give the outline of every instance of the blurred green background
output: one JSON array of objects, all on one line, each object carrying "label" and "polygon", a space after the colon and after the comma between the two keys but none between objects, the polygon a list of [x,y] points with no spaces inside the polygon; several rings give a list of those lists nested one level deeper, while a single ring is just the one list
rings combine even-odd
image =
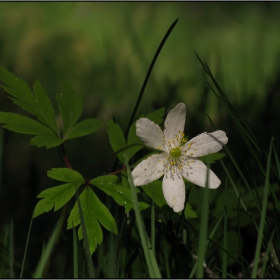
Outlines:
[{"label": "blurred green background", "polygon": [[[207,78],[195,52],[206,62],[229,99],[245,120],[254,126],[259,137],[267,145],[271,136],[279,137],[279,97],[280,75],[279,59],[280,49],[280,2],[217,2],[213,3],[191,2],[162,3],[152,2],[123,3],[106,2],[12,3],[0,2],[0,64],[27,82],[31,86],[37,78],[49,95],[57,112],[55,97],[64,81],[68,79],[84,101],[84,109],[83,118],[92,117],[104,119],[104,128],[93,135],[67,142],[66,147],[72,166],[81,172],[112,153],[106,133],[106,121],[114,117],[125,131],[150,63],[159,44],[171,24],[179,17],[179,20],[163,48],[156,63],[144,94],[138,113],[142,112],[146,114],[163,106],[168,111],[179,102],[184,102],[187,107],[186,133],[190,138],[204,131],[214,130],[207,118],[206,113],[210,116],[217,128],[225,130],[229,137],[228,146],[241,163],[250,160],[247,149],[240,144],[238,134],[225,110],[221,108],[216,98],[206,84]],[[51,167],[64,167],[60,152],[54,149],[36,148],[29,145],[30,137],[8,132],[0,129],[3,144],[1,158],[0,219],[1,224],[6,223],[12,216],[15,220],[18,242],[16,252],[21,259],[27,233],[28,225],[40,191],[55,184],[53,180],[47,178],[46,173]],[[41,243],[52,229],[57,213],[50,213],[35,219],[34,224],[41,227],[36,231],[45,234],[37,237]],[[5,92],[0,90],[0,110],[26,114],[12,103]],[[91,175],[95,176],[111,172],[114,164],[114,159],[96,168]],[[218,167],[214,167],[215,172],[222,176]]]}]

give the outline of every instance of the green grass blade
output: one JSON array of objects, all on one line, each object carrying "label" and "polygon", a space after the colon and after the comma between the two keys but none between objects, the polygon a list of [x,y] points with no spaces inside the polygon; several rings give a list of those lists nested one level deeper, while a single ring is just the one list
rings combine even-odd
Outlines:
[{"label": "green grass blade", "polygon": [[20,274],[20,278],[22,278],[24,269],[25,262],[26,258],[27,250],[29,242],[30,234],[33,220],[34,210],[33,212],[30,223],[28,232],[27,239],[25,247],[23,260]]},{"label": "green grass blade", "polygon": [[61,216],[57,223],[49,240],[46,246],[43,251],[40,259],[35,271],[33,275],[33,278],[42,278],[43,276],[44,271],[47,264],[51,255],[51,253],[55,245],[55,242],[58,236],[64,219],[63,216]]},{"label": "green grass blade", "polygon": [[123,216],[119,232],[120,233],[116,236],[111,233],[110,232],[110,236],[112,236],[115,238],[117,238],[116,243],[116,245],[114,249],[115,259],[115,277],[118,278],[122,278],[124,277],[123,270],[123,266],[121,266],[120,262],[121,256],[122,254],[120,253],[121,249],[121,244],[123,240],[123,236],[127,228],[126,226],[127,224],[127,220],[126,216]]},{"label": "green grass blade", "polygon": [[[205,245],[207,247],[210,241],[214,235],[216,231],[218,228],[218,227],[223,219],[224,214],[223,214],[211,232],[208,238],[208,240],[206,240]],[[196,261],[189,276],[190,280],[192,278],[194,278],[194,274],[196,273],[197,267],[198,262]],[[211,242],[213,242],[212,240]]]},{"label": "green grass blade", "polygon": [[262,173],[265,174],[265,172],[260,161],[260,157],[256,154],[255,150],[256,150],[260,153],[264,152],[260,147],[256,137],[255,137],[250,128],[247,124],[241,117],[230,102],[215,79],[209,68],[206,63],[202,62],[202,61],[198,55],[199,54],[195,54],[206,72],[211,79],[215,86],[219,94],[213,89],[209,83],[208,84],[210,88],[216,96],[219,101],[222,105],[227,111],[232,118],[234,122],[237,126],[247,146],[259,167]]},{"label": "green grass blade", "polygon": [[265,221],[267,205],[268,201],[269,183],[270,172],[271,160],[272,147],[273,143],[273,138],[270,143],[269,151],[268,156],[266,173],[264,189],[261,216],[258,234],[257,244],[256,247],[254,261],[254,265],[251,276],[252,278],[256,278],[257,276],[257,271],[259,262],[261,247],[263,236]]},{"label": "green grass blade", "polygon": [[161,42],[157,50],[151,63],[144,81],[141,89],[139,95],[129,122],[128,125],[125,136],[127,138],[130,126],[131,126],[134,120],[136,112],[138,108],[140,103],[145,89],[150,76],[151,72],[159,54],[166,41],[173,29],[176,25],[178,21],[178,19],[176,19],[169,28]]},{"label": "green grass blade", "polygon": [[269,240],[266,252],[264,258],[263,264],[261,269],[260,278],[261,279],[265,278],[264,276],[268,260],[269,259],[270,253],[272,246],[272,242],[275,232],[275,228],[272,232],[271,236]]},{"label": "green grass blade", "polygon": [[[221,159],[222,168],[223,167],[228,177],[235,192],[237,196],[237,197],[241,197],[240,196],[239,191],[238,191],[236,186],[235,185],[234,181],[231,177],[225,165]],[[245,204],[241,198],[240,198],[240,202],[245,211],[247,212],[247,208]],[[237,170],[241,172],[241,171],[237,165],[236,163]],[[245,180],[245,184],[247,184],[247,182],[245,178],[246,177],[241,177]],[[235,160],[234,161],[236,164]]]},{"label": "green grass blade", "polygon": [[168,259],[169,259],[168,254],[169,256],[168,249],[169,251],[168,244],[164,241],[166,240],[162,240],[161,245],[163,253],[164,261],[165,268],[166,274],[166,278],[170,279],[171,278],[170,267]]},{"label": "green grass blade", "polygon": [[73,230],[72,228],[73,232],[73,278],[77,279],[79,275],[78,272],[78,247],[77,234],[73,224]]},{"label": "green grass blade", "polygon": [[206,247],[207,237],[208,218],[209,208],[209,185],[208,181],[209,177],[209,167],[208,165],[207,172],[207,179],[205,188],[203,192],[202,206],[201,217],[200,230],[199,239],[198,258],[196,264],[197,262],[197,268],[196,277],[199,278],[203,278],[204,276],[204,264]]},{"label": "green grass blade", "polygon": [[149,274],[151,278],[161,278],[161,274],[154,254],[149,241],[145,228],[140,211],[138,204],[138,199],[136,193],[135,187],[133,181],[130,168],[127,157],[124,153],[125,164],[127,168],[128,179],[130,186],[132,194],[134,205],[136,220],[140,237],[146,261],[148,268]]},{"label": "green grass blade", "polygon": [[109,253],[107,254],[108,262],[108,271],[104,271],[108,276],[108,278],[116,278],[116,256],[115,252],[116,246],[116,235],[110,232],[109,237],[109,239],[108,244],[109,242],[108,249]]},{"label": "green grass blade", "polygon": [[273,147],[274,154],[277,170],[277,175],[279,179],[280,177],[280,163],[278,154],[274,146]]}]

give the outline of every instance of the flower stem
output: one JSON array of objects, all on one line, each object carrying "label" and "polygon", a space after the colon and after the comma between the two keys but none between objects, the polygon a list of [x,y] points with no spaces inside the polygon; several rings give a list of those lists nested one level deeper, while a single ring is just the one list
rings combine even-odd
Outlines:
[{"label": "flower stem", "polygon": [[161,274],[152,248],[149,239],[147,235],[138,204],[138,200],[130,168],[126,155],[124,154],[125,165],[127,166],[127,170],[128,180],[130,184],[131,191],[134,204],[135,215],[138,229],[144,254],[148,268],[149,274],[151,278],[161,278]]},{"label": "flower stem", "polygon": [[63,158],[66,166],[67,168],[72,169],[71,165],[70,164],[69,160],[67,156],[64,144],[63,143],[59,146],[61,146]]}]

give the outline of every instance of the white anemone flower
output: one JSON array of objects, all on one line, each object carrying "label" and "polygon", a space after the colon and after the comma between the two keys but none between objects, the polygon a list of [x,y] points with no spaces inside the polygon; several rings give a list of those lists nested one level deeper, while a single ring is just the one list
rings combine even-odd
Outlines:
[{"label": "white anemone flower", "polygon": [[[184,137],[184,129],[186,113],[186,107],[184,103],[180,103],[168,113],[164,125],[164,130],[162,131],[159,126],[152,121],[146,118],[140,118],[136,123],[136,134],[146,146],[162,151],[161,153],[152,155],[138,164],[132,172],[133,181],[135,186],[142,186],[158,179],[164,175],[162,186],[165,199],[167,203],[175,212],[179,212],[184,209],[185,197],[185,186],[183,177],[189,181],[201,187],[205,187],[207,178],[207,166],[197,158],[217,152],[229,141],[225,132],[220,130],[210,133],[204,132],[193,138],[187,142]],[[208,177],[208,185],[210,189],[218,188],[221,182],[212,170],[209,170]]]}]

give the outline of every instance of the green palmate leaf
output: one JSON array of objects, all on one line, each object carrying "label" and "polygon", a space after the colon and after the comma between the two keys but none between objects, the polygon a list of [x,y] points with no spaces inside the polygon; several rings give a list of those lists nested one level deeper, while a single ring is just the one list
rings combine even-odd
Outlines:
[{"label": "green palmate leaf", "polygon": [[12,131],[18,132],[19,133],[35,135],[49,135],[54,133],[48,128],[37,121],[34,120],[30,118],[13,113],[0,112],[0,122],[6,124],[2,127],[4,127]]},{"label": "green palmate leaf", "polygon": [[200,157],[199,156],[199,160],[200,160],[206,163],[210,164],[215,163],[215,161],[219,160],[225,156],[227,155],[223,153],[212,153],[214,154],[207,155]]},{"label": "green palmate leaf", "polygon": [[156,180],[146,185],[141,187],[148,196],[160,207],[167,204],[163,194],[162,187],[162,182],[158,180]]},{"label": "green palmate leaf", "polygon": [[81,121],[68,130],[64,137],[66,139],[70,139],[84,136],[92,133],[96,131],[100,128],[101,128],[103,121],[98,119],[92,118]]},{"label": "green palmate leaf", "polygon": [[78,96],[76,92],[67,81],[63,86],[60,94],[57,94],[57,101],[59,106],[59,110],[62,118],[64,130],[64,135],[66,135],[69,129],[74,126],[80,117],[82,113],[83,106],[81,98]]},{"label": "green palmate leaf", "polygon": [[59,138],[54,135],[49,135],[51,136],[36,136],[31,139],[30,144],[39,147],[46,146],[47,150],[48,149],[52,147],[55,147],[63,143],[64,141],[63,139]]},{"label": "green palmate leaf", "polygon": [[12,96],[11,98],[15,104],[19,106],[23,109],[36,116],[38,120],[45,124],[47,126],[55,133],[57,132],[57,126],[54,111],[50,100],[38,81],[34,82],[34,95],[25,81],[18,78],[12,73],[0,66],[0,78],[5,85],[2,85],[2,88]]},{"label": "green palmate leaf", "polygon": [[104,175],[106,176],[101,176],[94,179],[90,180],[90,184],[97,186],[100,189],[110,196],[120,205],[125,207],[125,213],[129,212],[130,211],[132,206],[131,199],[131,195],[129,190],[118,183],[118,177],[114,175]]},{"label": "green palmate leaf", "polygon": [[62,207],[74,196],[76,189],[76,184],[72,183],[68,183],[66,184],[61,185],[51,188],[47,189],[41,192],[37,197],[38,198],[44,198],[38,202],[35,208],[34,212],[33,217],[37,217],[45,212],[49,212],[54,206],[54,211],[56,211]]},{"label": "green palmate leaf", "polygon": [[25,110],[33,114],[34,110],[33,106],[33,101],[34,97],[27,83],[22,80],[18,78],[12,73],[5,69],[4,67],[0,66],[0,78],[5,85],[0,86],[3,88],[3,89],[14,97],[15,97],[15,103],[20,106]]},{"label": "green palmate leaf", "polygon": [[[124,135],[122,130],[118,124],[113,122],[114,121],[109,120],[107,124],[108,129],[107,130],[109,137],[110,143],[113,150],[115,152],[125,147],[126,147],[126,143]],[[124,159],[122,153],[119,153],[117,156],[123,165],[124,163]]]},{"label": "green palmate leaf", "polygon": [[52,168],[51,170],[47,172],[48,177],[49,177],[56,180],[64,182],[68,182],[75,183],[80,186],[81,185],[85,182],[85,181],[81,174],[78,172],[74,170],[67,168]]},{"label": "green palmate leaf", "polygon": [[51,178],[63,182],[67,182],[67,184],[60,185],[56,187],[50,188],[41,192],[37,197],[40,198],[45,198],[40,201],[36,205],[34,213],[34,217],[46,212],[50,211],[54,206],[54,211],[58,210],[68,202],[74,195],[77,188],[82,185],[85,181],[81,174],[71,169],[65,168],[54,168],[47,172],[47,176]]},{"label": "green palmate leaf", "polygon": [[91,202],[92,211],[94,211],[95,216],[102,225],[104,227],[109,231],[110,231],[116,234],[118,233],[116,225],[115,220],[111,214],[108,209],[99,199],[96,195],[91,188],[88,187],[88,193],[92,200],[88,200]]},{"label": "green palmate leaf", "polygon": [[[89,240],[90,253],[92,254],[95,250],[97,246],[97,244],[101,244],[103,237],[102,230],[98,221],[91,207],[91,202],[93,201],[88,201],[87,197],[88,198],[90,198],[91,192],[87,189],[90,189],[88,187],[80,194],[80,199],[83,215],[84,220],[88,238]],[[81,224],[80,216],[79,214],[78,203],[76,202],[71,212],[67,222],[67,229],[69,229],[77,226]],[[82,227],[80,225],[78,232],[79,241],[83,239]],[[89,195],[89,197],[86,196]]]},{"label": "green palmate leaf", "polygon": [[35,96],[35,109],[36,115],[38,119],[49,127],[56,133],[58,129],[57,126],[54,111],[51,103],[49,98],[42,87],[40,83],[36,80],[34,84],[33,89]]},{"label": "green palmate leaf", "polygon": [[[106,207],[99,199],[90,187],[86,187],[80,196],[80,200],[85,223],[89,239],[89,243],[91,254],[96,250],[97,244],[101,244],[103,237],[102,231],[99,222],[108,230],[116,234],[117,234],[117,230],[115,221],[108,209]],[[81,224],[78,208],[78,204],[76,203],[73,208],[68,219],[68,230],[74,226],[72,225],[77,226]],[[80,226],[78,234],[80,241],[83,237],[82,231]]]},{"label": "green palmate leaf", "polygon": [[[132,198],[130,189],[118,183],[118,177],[114,175],[104,175],[106,176],[101,176],[94,179],[90,181],[90,184],[94,185],[103,191],[108,195],[112,197],[118,204],[125,207],[125,213],[129,212],[133,206],[133,200]],[[149,205],[143,202],[139,202],[139,206],[141,210],[143,210],[149,207]]]},{"label": "green palmate leaf", "polygon": [[[87,215],[87,222],[85,222],[86,226],[87,235],[89,238],[90,255],[91,254],[93,254],[97,247],[97,244],[101,244],[103,239],[103,235],[102,230],[98,221],[94,215]],[[79,241],[83,239],[83,235],[82,228],[80,225],[78,232]],[[89,224],[89,219],[91,220]]]},{"label": "green palmate leaf", "polygon": [[159,109],[154,112],[149,113],[146,117],[147,118],[159,125],[163,122],[164,115],[165,111],[165,107],[163,107]]},{"label": "green palmate leaf", "polygon": [[96,186],[107,186],[114,187],[118,185],[119,183],[119,178],[115,175],[104,175],[91,180],[90,183]]},{"label": "green palmate leaf", "polygon": [[186,219],[197,218],[197,215],[193,209],[192,211],[192,206],[188,203],[186,203],[186,205],[184,213]]},{"label": "green palmate leaf", "polygon": [[0,112],[0,123],[4,123],[3,127],[9,130],[16,132],[26,134],[35,135],[37,136],[31,139],[31,144],[39,147],[44,145],[48,148],[56,146],[63,142],[63,140],[57,136],[55,134],[52,130],[39,122],[30,118],[13,113]]}]

